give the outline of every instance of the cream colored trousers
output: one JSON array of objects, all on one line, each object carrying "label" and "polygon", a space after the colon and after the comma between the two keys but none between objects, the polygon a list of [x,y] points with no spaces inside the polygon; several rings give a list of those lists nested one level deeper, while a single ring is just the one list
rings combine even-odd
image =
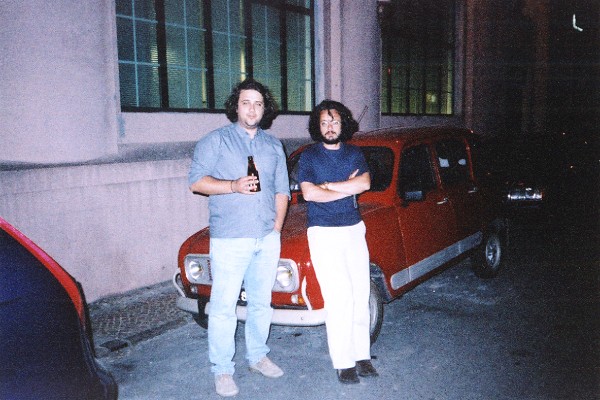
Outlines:
[{"label": "cream colored trousers", "polygon": [[369,269],[369,255],[365,237],[366,230],[363,221],[353,226],[339,227],[309,227],[307,233],[312,263],[320,285],[327,313],[326,326],[329,352],[335,370],[354,367],[356,361],[370,359],[370,339],[369,326],[370,322],[369,301],[370,282]]}]

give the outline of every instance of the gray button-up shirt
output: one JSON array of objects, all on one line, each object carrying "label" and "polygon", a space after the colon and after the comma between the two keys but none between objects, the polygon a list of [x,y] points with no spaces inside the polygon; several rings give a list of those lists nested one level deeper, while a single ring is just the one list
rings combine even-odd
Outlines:
[{"label": "gray button-up shirt", "polygon": [[236,193],[209,196],[209,208],[210,214],[209,223],[211,237],[222,238],[262,238],[271,232],[274,228],[276,212],[275,205],[275,194],[284,194],[290,196],[286,157],[280,141],[259,128],[253,140],[247,132],[236,123],[215,130],[203,137],[196,145],[188,178],[190,185],[207,176],[223,180],[234,180],[247,175],[247,157],[253,156],[260,177],[261,191],[253,195],[247,195]]}]

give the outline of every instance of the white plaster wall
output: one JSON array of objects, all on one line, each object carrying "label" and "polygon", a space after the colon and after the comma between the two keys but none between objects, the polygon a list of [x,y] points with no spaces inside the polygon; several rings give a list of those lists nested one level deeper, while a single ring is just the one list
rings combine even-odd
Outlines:
[{"label": "white plaster wall", "polygon": [[[224,113],[172,113],[168,112],[146,113],[128,113],[120,114],[120,127],[121,135],[120,142],[124,144],[155,143],[190,141],[195,141],[207,133],[222,126],[230,123]],[[274,121],[268,132],[280,139],[291,139],[308,137],[307,129],[308,115],[279,115]]]},{"label": "white plaster wall", "polygon": [[177,266],[177,253],[180,245],[189,235],[208,224],[207,198],[193,194],[188,190],[187,179],[189,159],[161,161],[34,169],[0,173],[0,215],[39,245],[83,285],[88,301],[114,293],[118,293],[170,279]]},{"label": "white plaster wall", "polygon": [[0,160],[34,162],[66,162],[87,160],[117,152],[117,97],[115,81],[115,43],[111,40],[114,27],[114,2],[110,0],[68,0],[56,1],[34,0],[2,0],[0,4],[0,100]]}]

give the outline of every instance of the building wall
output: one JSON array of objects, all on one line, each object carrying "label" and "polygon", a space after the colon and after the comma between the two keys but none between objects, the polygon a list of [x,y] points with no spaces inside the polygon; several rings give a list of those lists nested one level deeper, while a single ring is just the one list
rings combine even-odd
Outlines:
[{"label": "building wall", "polygon": [[552,42],[548,29],[548,2],[544,0],[508,0],[501,2],[490,0],[474,0],[466,2],[465,25],[466,34],[465,39],[465,124],[475,130],[489,136],[528,134],[543,134],[548,124],[546,112],[548,108],[548,43]]},{"label": "building wall", "polygon": [[55,163],[87,160],[117,152],[117,89],[114,66],[115,53],[111,32],[115,24],[110,9],[114,8],[113,1],[69,1],[49,2],[38,0],[7,0],[0,2],[0,50],[2,57],[0,64],[0,89],[1,131],[0,160]]},{"label": "building wall", "polygon": [[[90,300],[169,279],[176,268],[177,250],[184,239],[208,223],[207,198],[190,194],[186,176],[194,143],[204,134],[228,122],[224,115],[216,113],[121,113],[119,103],[115,0],[102,0],[49,2],[42,0],[5,0],[0,3],[0,49],[2,53],[0,91],[0,215],[34,240],[81,282]],[[321,0],[315,2],[316,20],[316,101],[331,98],[346,103],[361,122],[361,130],[382,127],[450,124],[471,127],[484,133],[500,131],[497,117],[502,115],[502,96],[496,97],[497,73],[502,73],[502,67],[496,64],[506,53],[494,44],[499,37],[494,31],[495,14],[507,16],[496,3],[486,0],[459,0],[460,20],[456,111],[453,117],[381,117],[379,96],[381,63],[377,0]],[[280,115],[269,130],[285,144],[288,153],[308,140],[306,115]],[[543,115],[542,90],[534,87],[537,114]],[[527,0],[530,11],[536,0]]]},{"label": "building wall", "polygon": [[[169,143],[187,141],[197,141],[201,136],[230,122],[223,113],[174,113],[170,112],[150,113],[143,113],[129,112],[120,114],[120,126],[121,136],[119,141],[121,145],[157,143]],[[299,115],[279,115],[273,122],[269,132],[281,140],[308,137],[307,126],[308,121],[307,116]]]},{"label": "building wall", "polygon": [[[118,90],[118,64],[114,0],[64,1],[56,3],[37,0],[0,2],[0,49],[4,57],[0,67],[0,110],[0,215],[38,243],[83,285],[89,300],[170,279],[176,267],[177,252],[181,241],[208,223],[207,199],[188,192],[187,173],[194,143],[207,132],[229,122],[222,113],[121,113]],[[269,131],[285,142],[290,151],[307,138],[307,116],[280,115]],[[161,153],[173,153],[167,145],[181,146],[182,141],[186,150],[165,158]]]},{"label": "building wall", "polygon": [[118,163],[32,169],[0,172],[0,214],[39,245],[82,284],[89,301],[108,294],[120,292],[169,279],[176,268],[178,245],[192,233],[207,224],[206,198],[192,194],[187,188],[188,159]]}]

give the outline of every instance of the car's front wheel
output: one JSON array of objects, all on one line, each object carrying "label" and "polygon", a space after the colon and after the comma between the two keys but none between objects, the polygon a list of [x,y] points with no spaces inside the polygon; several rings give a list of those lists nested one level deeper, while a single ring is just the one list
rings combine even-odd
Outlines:
[{"label": "car's front wheel", "polygon": [[497,275],[504,260],[504,244],[500,235],[498,232],[488,232],[484,237],[482,244],[476,249],[472,259],[473,270],[478,277],[485,278],[492,278]]},{"label": "car's front wheel", "polygon": [[370,312],[370,339],[371,345],[376,341],[380,332],[382,326],[383,320],[383,301],[380,293],[377,287],[373,281],[371,281],[370,286],[369,306]]}]

